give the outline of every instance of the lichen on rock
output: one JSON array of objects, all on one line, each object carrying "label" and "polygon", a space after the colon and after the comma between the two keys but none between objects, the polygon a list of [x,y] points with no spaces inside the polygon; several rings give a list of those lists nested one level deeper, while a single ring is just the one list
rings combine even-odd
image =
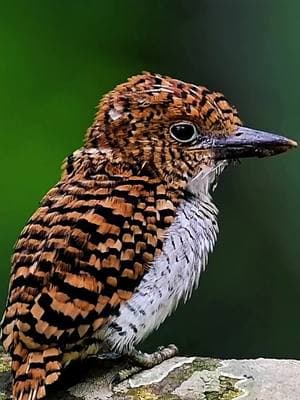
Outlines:
[{"label": "lichen on rock", "polygon": [[[292,360],[269,360],[265,359],[249,360],[224,360],[195,357],[175,357],[151,369],[142,371],[129,379],[112,388],[110,384],[114,376],[124,368],[128,368],[128,360],[106,360],[94,358],[85,361],[80,365],[76,364],[65,371],[58,385],[50,388],[47,399],[52,400],[196,400],[230,400],[237,399],[280,400],[284,399],[299,400],[300,396],[300,385],[298,377],[300,373],[300,361]],[[10,400],[10,362],[9,357],[0,352],[0,400]]]}]

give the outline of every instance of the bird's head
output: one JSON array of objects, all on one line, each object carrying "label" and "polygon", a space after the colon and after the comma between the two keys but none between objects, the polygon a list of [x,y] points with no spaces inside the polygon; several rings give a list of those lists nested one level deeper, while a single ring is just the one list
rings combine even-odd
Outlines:
[{"label": "bird's head", "polygon": [[102,99],[94,124],[87,132],[85,147],[106,149],[116,163],[133,163],[142,167],[147,166],[154,174],[174,183],[185,181],[189,186],[196,182],[200,190],[208,191],[218,175],[231,160],[254,156],[262,157],[277,154],[296,146],[296,142],[280,136],[243,127],[236,109],[218,92],[211,92],[207,88],[156,74],[146,73],[133,77],[110,92]]}]

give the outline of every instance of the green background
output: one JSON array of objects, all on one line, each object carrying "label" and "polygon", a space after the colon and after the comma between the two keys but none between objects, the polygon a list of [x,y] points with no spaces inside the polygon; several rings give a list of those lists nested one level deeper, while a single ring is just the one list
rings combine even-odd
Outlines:
[{"label": "green background", "polygon": [[[284,134],[300,140],[299,86],[300,82],[300,3],[296,0],[267,0],[111,1],[87,0],[0,1],[0,163],[1,179],[0,194],[0,311],[4,308],[12,247],[20,231],[44,194],[58,180],[62,159],[81,146],[84,133],[93,118],[99,97],[132,74],[147,70],[169,75],[220,90],[238,107],[245,125]],[[263,356],[300,358],[300,321],[299,214],[299,150],[279,157],[246,160],[239,166],[225,171],[214,197],[220,211],[220,236],[206,273],[202,277],[199,289],[188,304],[180,308],[144,345],[148,350],[159,344],[176,342],[183,353],[223,357],[250,357]]]}]

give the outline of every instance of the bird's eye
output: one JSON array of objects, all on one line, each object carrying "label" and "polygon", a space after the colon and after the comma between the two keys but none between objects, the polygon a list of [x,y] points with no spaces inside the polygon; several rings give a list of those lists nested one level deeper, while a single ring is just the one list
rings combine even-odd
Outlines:
[{"label": "bird's eye", "polygon": [[189,143],[195,140],[197,137],[198,132],[196,127],[194,124],[187,122],[179,122],[181,123],[176,123],[172,125],[171,124],[170,130],[171,136],[179,142],[184,143]]}]

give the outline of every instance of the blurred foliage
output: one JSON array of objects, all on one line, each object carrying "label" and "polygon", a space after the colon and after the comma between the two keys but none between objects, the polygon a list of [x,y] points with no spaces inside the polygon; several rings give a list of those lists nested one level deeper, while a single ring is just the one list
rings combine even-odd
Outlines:
[{"label": "blurred foliage", "polygon": [[[99,97],[129,76],[144,70],[155,71],[223,91],[239,109],[245,125],[284,134],[299,140],[299,75],[300,67],[299,34],[300,3],[296,0],[178,0],[152,1],[124,0],[98,1],[0,0],[0,132],[1,138],[0,277],[0,309],[4,307],[12,248],[19,233],[41,198],[59,178],[59,166],[64,158],[81,145],[84,132],[91,122]],[[244,161],[238,168],[231,168],[223,176],[214,197],[220,209],[220,237],[206,273],[202,276],[199,289],[188,304],[182,307],[145,343],[148,350],[161,343],[176,342],[184,353],[225,357],[252,357],[261,356],[300,358],[298,309],[300,301],[299,236],[299,150],[270,159]]]}]

